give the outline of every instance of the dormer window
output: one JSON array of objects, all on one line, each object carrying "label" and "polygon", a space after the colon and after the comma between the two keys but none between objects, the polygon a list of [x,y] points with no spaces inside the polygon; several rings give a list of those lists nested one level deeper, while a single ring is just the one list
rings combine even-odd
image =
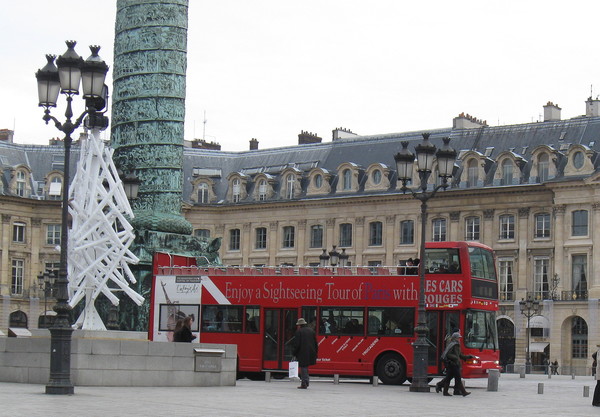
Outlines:
[{"label": "dormer window", "polygon": [[49,183],[48,198],[51,200],[58,200],[61,198],[62,192],[62,178],[58,176],[54,176],[51,180],[50,185]]},{"label": "dormer window", "polygon": [[538,158],[538,178],[539,182],[544,182],[548,180],[549,178],[549,157],[547,153],[541,153]]},{"label": "dormer window", "polygon": [[373,184],[377,185],[380,184],[382,177],[382,175],[381,170],[377,169],[372,172],[372,178]]},{"label": "dormer window", "polygon": [[467,183],[467,187],[476,187],[478,182],[479,174],[478,176],[479,172],[477,161],[475,158],[469,160],[468,164],[467,175],[468,173]]},{"label": "dormer window", "polygon": [[290,199],[294,198],[294,189],[295,179],[293,174],[288,174],[286,177],[286,199]]},{"label": "dormer window", "polygon": [[502,176],[501,185],[512,185],[513,181],[513,168],[514,166],[512,161],[508,158],[507,158],[503,160],[501,168],[502,168]]},{"label": "dormer window", "polygon": [[258,187],[258,200],[261,201],[265,201],[267,198],[267,181],[263,179],[264,180],[260,180]]},{"label": "dormer window", "polygon": [[352,190],[352,171],[349,169],[345,169],[343,172],[343,190],[346,191]]},{"label": "dormer window", "polygon": [[323,183],[323,176],[320,174],[316,174],[314,177],[314,184],[315,188],[319,189],[322,187]]},{"label": "dormer window", "polygon": [[198,189],[198,202],[203,204],[209,202],[209,187],[207,183],[200,183]]},{"label": "dormer window", "polygon": [[18,196],[23,197],[25,196],[26,184],[26,176],[25,172],[21,171],[17,171],[16,176],[15,190],[15,194]]},{"label": "dormer window", "polygon": [[232,188],[233,186],[232,195],[232,201],[235,202],[239,202],[241,198],[241,182],[239,178],[237,178],[232,181]]}]

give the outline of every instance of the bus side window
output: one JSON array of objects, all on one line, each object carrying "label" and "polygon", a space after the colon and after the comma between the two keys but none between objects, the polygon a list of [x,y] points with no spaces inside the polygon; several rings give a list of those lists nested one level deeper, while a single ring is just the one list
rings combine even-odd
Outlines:
[{"label": "bus side window", "polygon": [[413,336],[414,314],[414,308],[392,307],[378,307],[376,308],[369,308],[368,315],[368,335]]},{"label": "bus side window", "polygon": [[245,321],[245,333],[258,333],[260,326],[260,308],[257,306],[247,306],[245,313],[246,320]]}]

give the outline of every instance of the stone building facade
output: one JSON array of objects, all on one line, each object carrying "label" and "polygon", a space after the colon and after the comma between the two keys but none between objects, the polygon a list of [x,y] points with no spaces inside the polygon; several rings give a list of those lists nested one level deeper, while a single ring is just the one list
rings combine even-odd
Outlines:
[{"label": "stone building facade", "polygon": [[[545,105],[543,122],[493,127],[472,116],[461,114],[454,119],[451,128],[427,130],[433,143],[440,147],[443,137],[451,137],[450,145],[459,152],[450,187],[429,201],[426,240],[476,240],[493,248],[496,252],[501,300],[498,321],[501,338],[501,352],[503,364],[524,363],[528,330],[533,364],[542,365],[546,359],[559,362],[561,372],[582,374],[590,372],[590,355],[600,341],[598,330],[598,300],[600,296],[600,252],[600,236],[596,230],[600,224],[600,120],[598,100],[586,101],[586,115],[566,120],[560,118],[560,108],[552,103]],[[345,129],[335,129],[330,142],[322,142],[320,137],[307,141],[303,130],[297,146],[259,150],[257,139],[252,139],[249,151],[233,152],[197,147],[185,148],[183,158],[183,212],[198,237],[222,238],[220,257],[226,265],[316,265],[323,250],[334,246],[344,249],[352,265],[395,265],[410,257],[419,257],[420,230],[420,202],[400,190],[393,155],[400,150],[400,141],[408,141],[412,150],[421,140],[421,132],[362,136]],[[55,201],[57,188],[51,182],[60,183],[60,146],[29,146],[0,142],[0,158],[3,170],[0,209],[2,215],[0,267],[0,328],[5,329],[25,317],[29,327],[35,327],[44,302],[36,278],[40,271],[58,262],[59,254],[55,251],[56,225],[60,223],[60,203]],[[529,296],[540,301],[541,313],[531,319],[529,328],[517,302]],[[435,165],[430,187],[436,182]],[[415,170],[413,184],[419,179]]]}]

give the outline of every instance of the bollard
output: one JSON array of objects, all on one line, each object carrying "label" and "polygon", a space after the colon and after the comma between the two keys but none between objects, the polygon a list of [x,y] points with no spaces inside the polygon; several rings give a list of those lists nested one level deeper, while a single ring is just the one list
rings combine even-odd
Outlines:
[{"label": "bollard", "polygon": [[265,374],[265,382],[270,383],[271,381],[271,373],[270,371],[266,371]]},{"label": "bollard", "polygon": [[372,385],[375,387],[379,386],[378,385],[379,380],[377,376],[373,376]]},{"label": "bollard", "polygon": [[543,394],[544,388],[544,384],[542,383],[538,383],[538,394]]},{"label": "bollard", "polygon": [[525,378],[525,372],[523,368],[520,373],[520,378]]},{"label": "bollard", "polygon": [[589,397],[589,393],[590,387],[588,386],[584,386],[583,389],[583,397]]},{"label": "bollard", "polygon": [[498,382],[500,375],[500,374],[499,370],[495,369],[489,369],[488,372],[487,391],[491,391],[495,392],[498,391]]},{"label": "bollard", "polygon": [[571,374],[573,381],[575,378],[575,373],[573,373]]},{"label": "bollard", "polygon": [[339,374],[334,374],[334,384],[339,384]]}]

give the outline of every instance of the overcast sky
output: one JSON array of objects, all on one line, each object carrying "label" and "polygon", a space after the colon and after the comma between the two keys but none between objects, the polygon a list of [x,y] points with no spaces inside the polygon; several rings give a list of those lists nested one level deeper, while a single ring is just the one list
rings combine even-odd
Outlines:
[{"label": "overcast sky", "polygon": [[[460,112],[469,113],[493,126],[538,121],[548,100],[561,106],[563,119],[585,114],[585,99],[600,94],[600,60],[598,30],[600,2],[596,0],[404,1],[397,0],[190,0],[185,140],[200,138],[220,143],[225,151],[246,150],[250,139],[258,138],[260,148],[297,145],[297,135],[303,130],[313,132],[330,142],[332,128],[343,127],[362,135],[382,134],[448,127]],[[21,1],[1,0],[3,21],[0,31],[0,97],[0,128],[15,129],[15,142],[43,144],[62,133],[42,121],[43,110],[37,107],[35,72],[45,64],[45,53],[63,54],[66,39],[78,40],[76,51],[86,59],[90,54],[88,44],[101,44],[100,56],[112,67],[116,2],[109,0],[79,0]],[[64,97],[54,115],[64,120]]]}]

